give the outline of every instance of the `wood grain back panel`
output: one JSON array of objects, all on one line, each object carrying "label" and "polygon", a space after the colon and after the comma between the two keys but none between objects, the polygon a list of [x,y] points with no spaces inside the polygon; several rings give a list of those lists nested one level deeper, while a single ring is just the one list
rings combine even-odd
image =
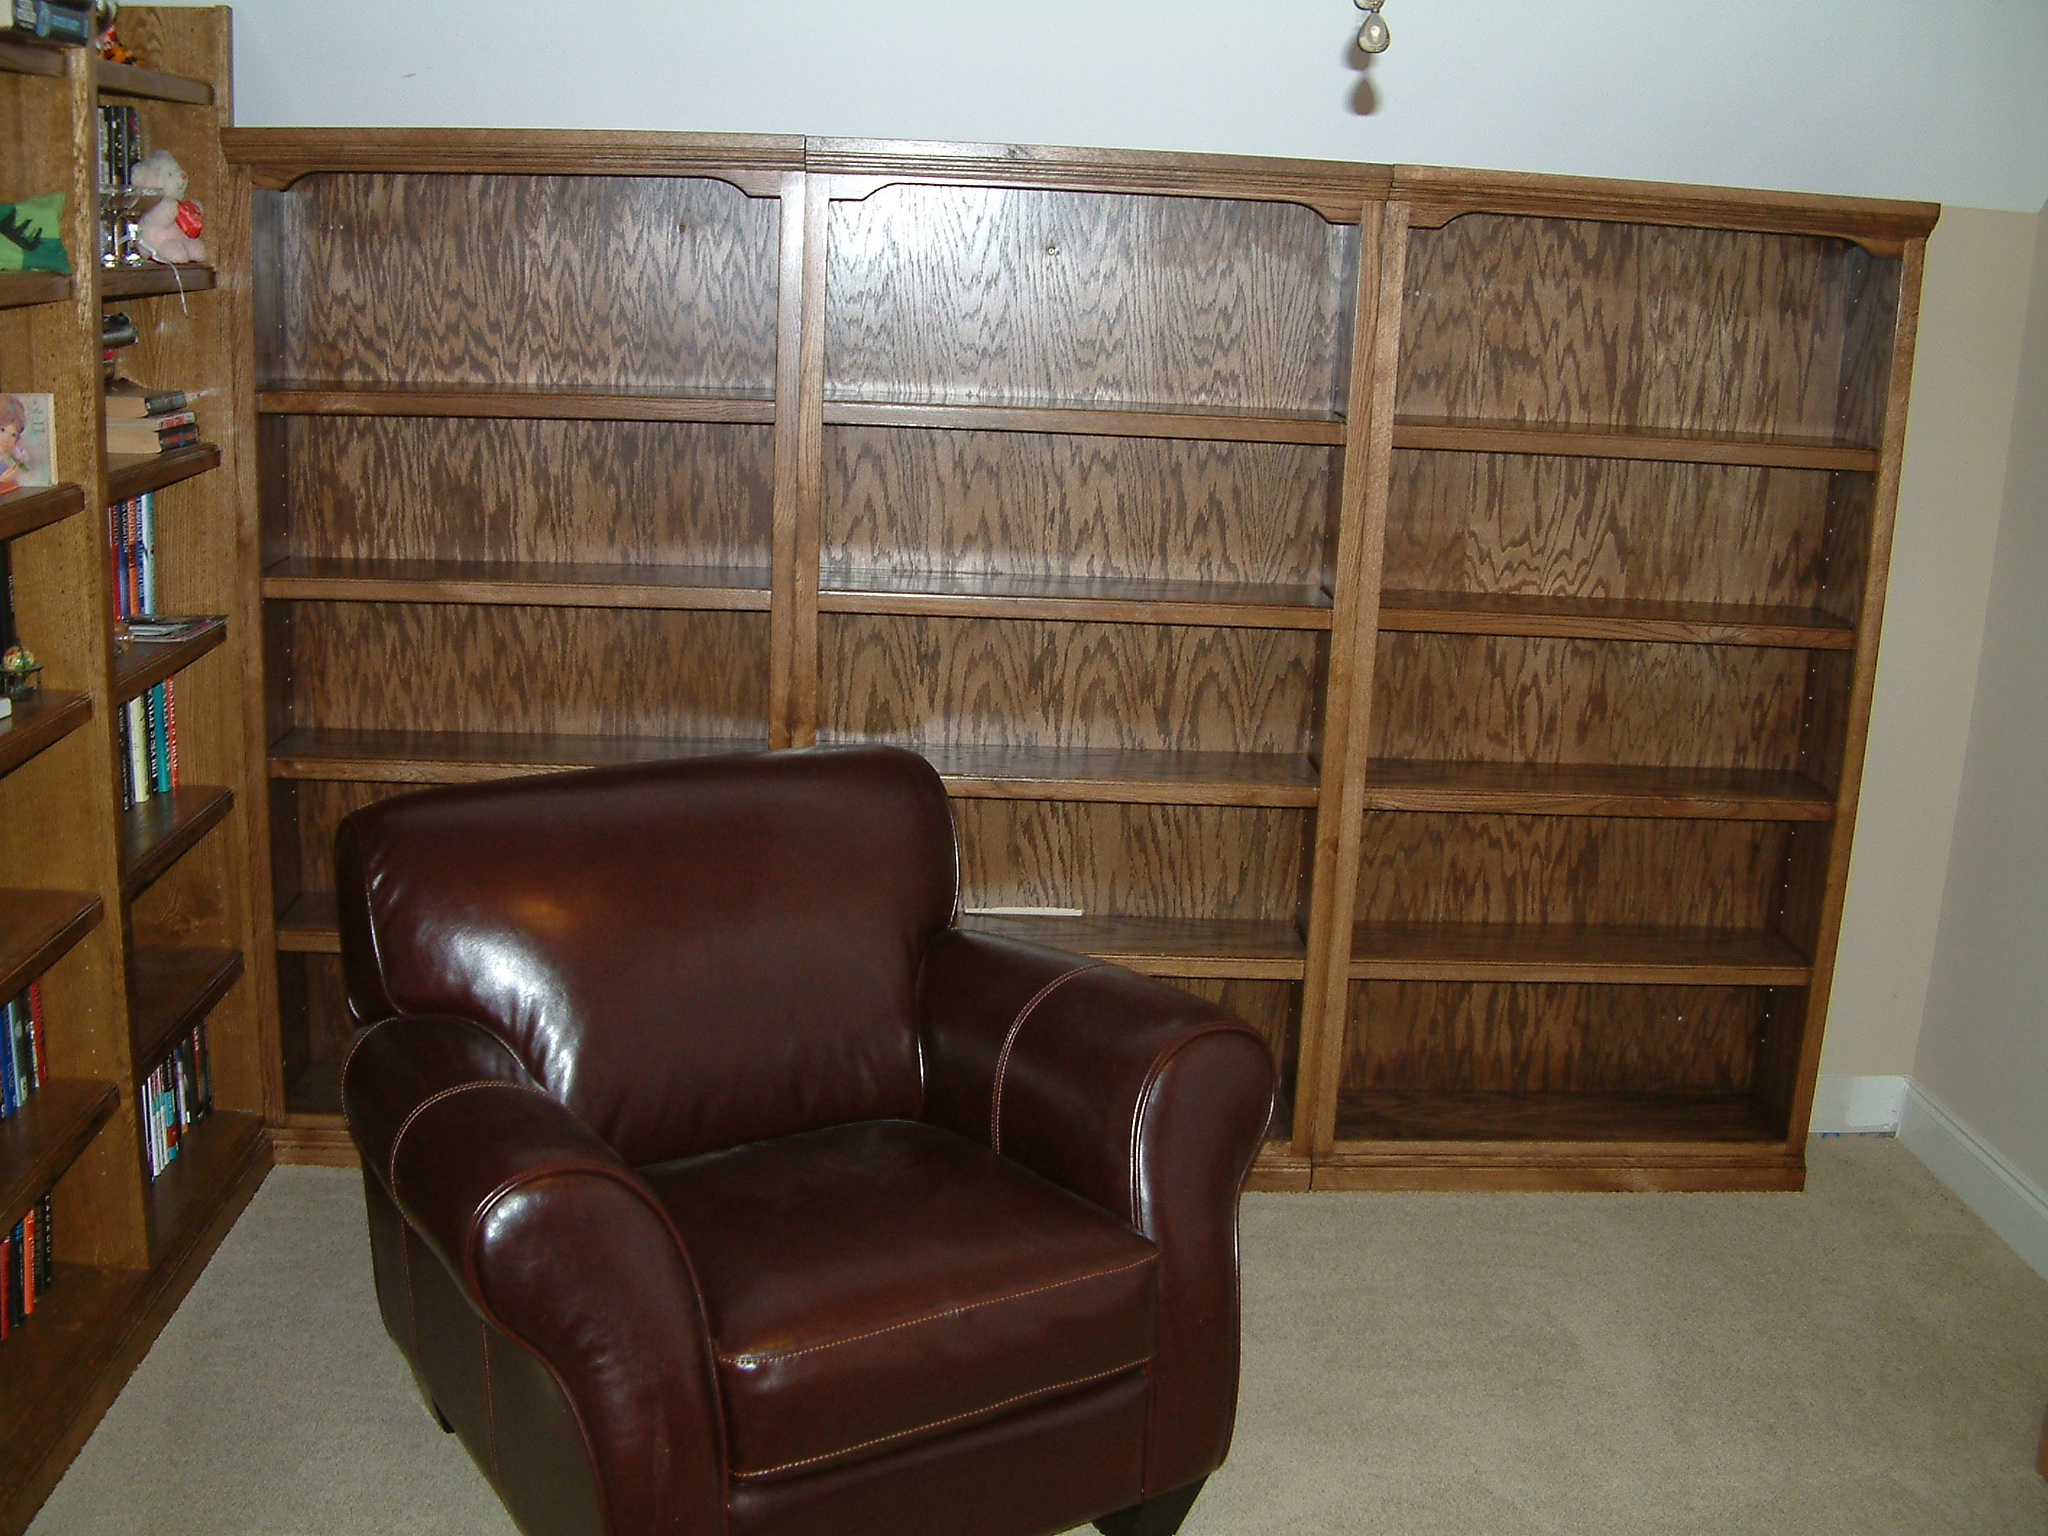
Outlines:
[{"label": "wood grain back panel", "polygon": [[1809,237],[1477,214],[1411,234],[1399,410],[1415,416],[1834,437],[1838,422],[1845,319],[1844,289],[1857,265],[1844,242]]},{"label": "wood grain back panel", "polygon": [[1826,581],[1831,477],[1824,472],[1606,459],[1397,450],[1393,456],[1385,561],[1389,589],[1820,607]]},{"label": "wood grain back panel", "polygon": [[1365,816],[1355,915],[1359,921],[1574,925],[1655,925],[1763,930],[1772,924],[1790,828],[1777,823],[1423,813],[1376,813]]},{"label": "wood grain back panel", "polygon": [[1079,402],[1323,411],[1339,409],[1357,243],[1355,228],[1330,225],[1309,209],[1280,204],[967,187],[895,186],[830,210],[825,355],[828,395],[843,399],[1028,404]]},{"label": "wood grain back panel", "polygon": [[1334,471],[1334,451],[1323,447],[1018,433],[836,428],[825,431],[823,562],[828,571],[871,569],[905,572],[1259,583],[1323,583],[1329,571],[1326,532]]},{"label": "wood grain back panel", "polygon": [[1318,638],[1300,631],[845,615],[821,618],[821,740],[884,739],[910,744],[1290,753],[1307,751],[1314,725]]},{"label": "wood grain back panel", "polygon": [[1371,744],[1375,758],[1495,762],[1788,770],[1798,766],[1806,652],[1759,647],[1721,647],[1561,639],[1394,633],[1382,639]]},{"label": "wood grain back panel", "polygon": [[280,377],[354,382],[663,387],[769,392],[775,380],[777,204],[748,198],[726,183],[702,179],[449,175],[315,175],[301,180],[283,202],[279,223],[284,335],[278,358]]},{"label": "wood grain back panel", "polygon": [[1844,348],[1839,391],[1836,435],[1844,440],[1874,445],[1884,436],[1885,414],[1890,391],[1894,340],[1903,280],[1903,262],[1898,258],[1877,258],[1857,249],[1846,254],[1840,292],[1843,309]]},{"label": "wood grain back panel", "polygon": [[769,561],[772,472],[772,428],[708,424],[474,419],[293,417],[285,419],[282,499],[268,521],[279,530],[270,554],[389,559],[732,565],[765,567]]},{"label": "wood grain back panel", "polygon": [[1087,914],[1182,919],[1292,920],[1300,900],[1302,811],[1277,809],[961,799],[952,802],[961,859],[961,905],[965,907],[1014,906],[1079,907]]},{"label": "wood grain back panel", "polygon": [[1527,983],[1375,982],[1354,984],[1341,1091],[1402,1090],[1428,1092],[1747,1092],[1753,1079],[1768,989]]},{"label": "wood grain back panel", "polygon": [[735,740],[764,736],[767,716],[767,622],[765,614],[397,604],[304,602],[293,604],[293,724],[301,728],[497,732]]}]

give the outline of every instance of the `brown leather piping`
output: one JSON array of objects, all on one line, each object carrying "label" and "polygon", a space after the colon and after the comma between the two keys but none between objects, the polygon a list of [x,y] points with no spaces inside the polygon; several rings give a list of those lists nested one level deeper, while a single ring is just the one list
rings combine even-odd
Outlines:
[{"label": "brown leather piping", "polygon": [[1038,1005],[1054,990],[1071,978],[1089,971],[1106,968],[1100,961],[1074,967],[1055,976],[1044,984],[1022,1007],[1012,1022],[999,1055],[992,1081],[990,1120],[990,1149],[1000,1154],[1001,1102],[1008,1061],[1022,1029]]},{"label": "brown leather piping", "polygon": [[1158,1255],[1154,1253],[1128,1263],[973,1302],[960,1306],[834,1339],[784,1350],[728,1355],[718,1353],[717,1358],[726,1364],[744,1366],[791,1359],[988,1307],[1063,1287],[1113,1275],[1156,1261]]},{"label": "brown leather piping", "polygon": [[826,1462],[835,1461],[862,1451],[933,1431],[967,1420],[987,1416],[1028,1400],[1074,1389],[1149,1365],[1151,1356],[1147,1356],[1121,1366],[1070,1381],[1020,1394],[996,1403],[817,1455],[758,1470],[732,1472],[733,1478],[743,1480],[767,1478]]}]

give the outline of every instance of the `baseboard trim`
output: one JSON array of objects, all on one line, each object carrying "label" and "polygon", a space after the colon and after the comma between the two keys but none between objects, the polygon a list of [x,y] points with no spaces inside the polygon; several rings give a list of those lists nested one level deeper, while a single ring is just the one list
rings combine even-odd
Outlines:
[{"label": "baseboard trim", "polygon": [[2048,1280],[2048,1195],[1915,1082],[1909,1081],[1899,1129],[1900,1140],[1946,1186],[1997,1233],[2036,1272]]},{"label": "baseboard trim", "polygon": [[1809,1129],[1811,1134],[1895,1134],[1898,1130],[1910,1080],[1904,1076],[1822,1074],[1817,1081]]}]

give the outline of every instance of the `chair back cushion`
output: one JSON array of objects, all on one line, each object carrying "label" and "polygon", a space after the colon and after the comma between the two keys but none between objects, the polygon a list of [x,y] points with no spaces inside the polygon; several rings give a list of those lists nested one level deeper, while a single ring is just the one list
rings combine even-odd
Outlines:
[{"label": "chair back cushion", "polygon": [[925,944],[951,921],[957,878],[952,822],[938,775],[913,752],[874,747],[725,756],[437,789],[387,800],[348,816],[338,833],[336,879],[349,1005],[359,1024],[415,1013],[470,1018],[501,1037],[543,1086],[636,1166],[860,1119],[917,1116],[922,1105],[915,988]]}]

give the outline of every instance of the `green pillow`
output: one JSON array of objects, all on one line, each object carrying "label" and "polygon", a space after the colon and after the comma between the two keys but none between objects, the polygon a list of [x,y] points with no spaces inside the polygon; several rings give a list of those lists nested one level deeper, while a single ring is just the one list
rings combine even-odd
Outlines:
[{"label": "green pillow", "polygon": [[27,269],[66,273],[72,270],[61,237],[64,194],[57,192],[0,206],[0,271]]}]

